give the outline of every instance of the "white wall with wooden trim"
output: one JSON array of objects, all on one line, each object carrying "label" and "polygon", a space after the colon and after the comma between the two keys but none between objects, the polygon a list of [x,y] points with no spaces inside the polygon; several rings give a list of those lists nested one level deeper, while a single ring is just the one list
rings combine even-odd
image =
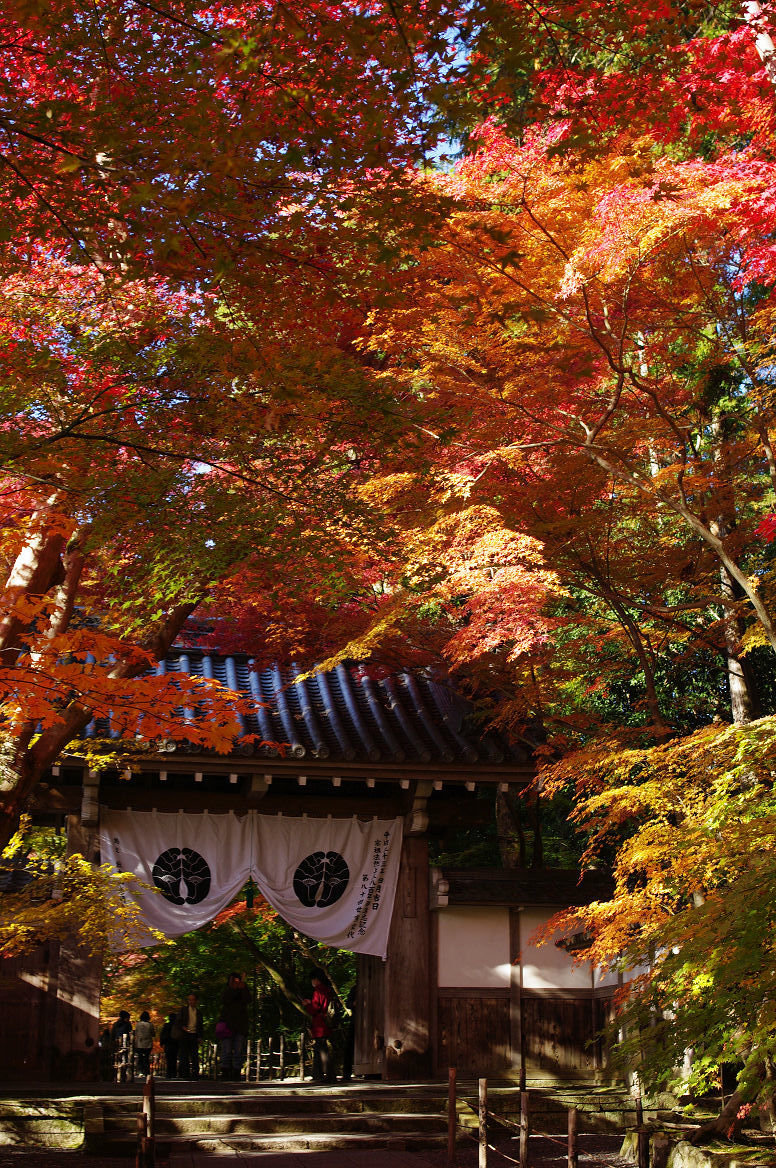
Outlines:
[{"label": "white wall with wooden trim", "polygon": [[509,909],[501,906],[487,907],[455,906],[438,913],[438,942],[437,983],[439,987],[509,988],[511,963],[509,928]]}]

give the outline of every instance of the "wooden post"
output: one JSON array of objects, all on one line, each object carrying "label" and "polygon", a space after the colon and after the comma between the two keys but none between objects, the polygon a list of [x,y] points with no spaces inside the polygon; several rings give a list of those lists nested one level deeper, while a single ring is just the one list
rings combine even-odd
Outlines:
[{"label": "wooden post", "polygon": [[529,1134],[530,1136],[529,1123],[529,1093],[525,1090],[521,1090],[520,1095],[520,1147],[519,1156],[521,1168],[528,1168]]},{"label": "wooden post", "polygon": [[281,1080],[285,1079],[286,1075],[285,1041],[285,1036],[282,1032],[279,1039],[279,1076]]},{"label": "wooden post", "polygon": [[[50,1066],[54,1081],[93,1081],[98,1071],[99,1011],[102,956],[77,946],[73,935],[69,933],[56,945],[49,945],[50,959],[46,969],[48,986],[45,1023],[46,1045],[50,1053]],[[84,774],[80,814],[69,814],[66,818],[66,855],[80,854],[93,865],[99,865],[99,852],[97,792],[98,777],[92,772]]]},{"label": "wooden post", "polygon": [[447,1161],[448,1168],[454,1168],[456,1156],[457,1115],[456,1096],[456,1085],[457,1073],[456,1068],[449,1068],[448,1099],[448,1128]]},{"label": "wooden post", "polygon": [[637,1136],[637,1148],[638,1168],[649,1168],[649,1131],[645,1129],[640,1129]]},{"label": "wooden post", "polygon": [[256,1043],[256,1080],[258,1083],[261,1079],[261,1068],[262,1046],[262,1040],[259,1038]]},{"label": "wooden post", "polygon": [[304,1031],[300,1033],[299,1044],[299,1076],[301,1081],[304,1081],[306,1070],[306,1035]]},{"label": "wooden post", "polygon": [[640,1093],[636,1100],[637,1142],[637,1158],[638,1168],[649,1168],[649,1133],[644,1126],[643,1111],[643,1105]]},{"label": "wooden post", "polygon": [[155,1100],[154,1075],[149,1073],[143,1086],[142,1113],[145,1119],[146,1139],[146,1162],[147,1168],[155,1168]]},{"label": "wooden post", "polygon": [[136,1168],[147,1168],[147,1117],[144,1111],[140,1111],[137,1117],[137,1137]]},{"label": "wooden post", "polygon": [[479,1147],[478,1168],[487,1168],[487,1155],[488,1151],[487,1138],[487,1079],[481,1078],[479,1081]]},{"label": "wooden post", "polygon": [[579,1161],[578,1148],[578,1111],[574,1108],[570,1108],[568,1112],[568,1168],[578,1168]]}]

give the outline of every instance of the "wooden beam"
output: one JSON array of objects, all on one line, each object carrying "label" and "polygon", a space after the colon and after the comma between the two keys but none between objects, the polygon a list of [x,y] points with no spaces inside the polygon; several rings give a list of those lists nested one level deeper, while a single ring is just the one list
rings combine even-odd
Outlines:
[{"label": "wooden beam", "polygon": [[[136,811],[176,812],[181,809],[194,813],[209,811],[215,814],[232,811],[238,814],[258,809],[261,814],[308,815],[314,817],[331,815],[336,818],[348,818],[354,815],[391,819],[404,814],[396,799],[341,797],[338,793],[327,796],[308,794],[304,787],[296,793],[276,793],[272,788],[261,798],[258,807],[256,799],[228,791],[220,792],[201,790],[160,788],[154,789],[103,788],[100,801],[106,806],[116,809],[124,809],[129,805]],[[40,810],[49,809],[41,805]]]},{"label": "wooden beam", "polygon": [[[104,778],[99,794],[99,803],[117,810],[130,806],[137,810],[177,811],[182,808],[194,813],[208,810],[214,813],[233,811],[238,814],[257,809],[263,814],[275,814],[280,811],[288,814],[329,815],[345,818],[356,815],[391,819],[412,811],[411,792],[376,789],[374,793],[365,789],[362,798],[332,787],[327,794],[310,792],[309,787],[286,790],[274,784],[261,793],[266,777],[259,778],[255,793],[231,784],[222,791],[207,790],[200,784],[178,789],[166,783],[140,787],[132,784],[108,785]],[[447,790],[429,799],[426,810],[429,832],[442,833],[460,826],[486,825],[490,820],[492,810],[488,801],[461,796],[460,790]],[[29,809],[33,815],[63,815],[80,813],[84,791],[78,786],[57,787],[43,784],[35,792]]]},{"label": "wooden beam", "polygon": [[[307,775],[310,780],[340,778],[344,781],[375,781],[393,783],[431,781],[463,787],[474,781],[478,784],[505,784],[510,788],[524,788],[535,780],[535,771],[532,767],[486,763],[413,763],[409,770],[406,763],[329,761],[311,758],[269,758],[259,755],[248,757],[237,755],[223,756],[172,752],[147,756],[129,755],[116,757],[115,766],[117,770],[128,769],[139,774],[158,774],[162,768],[169,776],[177,773],[227,776],[233,774],[250,775],[260,770],[270,772],[278,778]],[[51,771],[57,777],[63,767],[86,768],[87,762],[81,755],[66,755]]]}]

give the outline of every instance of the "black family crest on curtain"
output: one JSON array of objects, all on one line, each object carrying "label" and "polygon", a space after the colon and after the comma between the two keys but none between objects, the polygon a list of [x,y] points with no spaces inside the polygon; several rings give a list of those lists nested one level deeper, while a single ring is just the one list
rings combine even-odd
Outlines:
[{"label": "black family crest on curtain", "polygon": [[350,877],[349,867],[341,854],[337,852],[315,852],[304,859],[294,873],[293,888],[301,904],[308,907],[316,906],[320,908],[333,904],[343,896],[347,888]]},{"label": "black family crest on curtain", "polygon": [[101,810],[101,844],[103,859],[120,871],[132,872],[151,887],[137,896],[146,925],[172,937],[200,928],[229,904],[251,877],[272,907],[297,930],[330,945],[385,957],[402,844],[402,821],[266,816],[252,811],[243,816]]},{"label": "black family crest on curtain", "polygon": [[168,848],[157,859],[152,868],[153,883],[172,904],[198,904],[206,899],[210,890],[211,882],[210,868],[204,858],[197,852],[189,848]]}]

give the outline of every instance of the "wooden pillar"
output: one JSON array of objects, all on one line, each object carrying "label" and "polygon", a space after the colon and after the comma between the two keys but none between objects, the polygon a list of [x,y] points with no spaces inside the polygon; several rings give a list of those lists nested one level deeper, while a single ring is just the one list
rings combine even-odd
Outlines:
[{"label": "wooden pillar", "polygon": [[382,1077],[384,1072],[385,1048],[385,964],[379,957],[357,954],[356,959],[357,974],[356,993],[353,1018],[355,1030],[353,1074],[370,1077]]},{"label": "wooden pillar", "polygon": [[430,1021],[431,990],[428,846],[426,837],[408,835],[403,842],[401,865],[389,939],[385,975],[385,1078],[390,1079],[417,1080],[431,1076]]},{"label": "wooden pillar", "polygon": [[525,1038],[522,990],[521,925],[521,908],[512,908],[509,913],[510,991],[510,1034],[511,1064],[514,1072],[519,1072],[521,1089],[525,1086],[526,1071],[525,1066],[526,1043]]},{"label": "wooden pillar", "polygon": [[[55,1080],[93,1081],[99,1078],[99,1014],[102,959],[65,939],[60,946],[53,1031],[52,1076]],[[88,826],[83,823],[80,816],[70,815],[67,819],[67,854],[79,853],[93,862],[97,859],[98,847],[96,825]]]}]

